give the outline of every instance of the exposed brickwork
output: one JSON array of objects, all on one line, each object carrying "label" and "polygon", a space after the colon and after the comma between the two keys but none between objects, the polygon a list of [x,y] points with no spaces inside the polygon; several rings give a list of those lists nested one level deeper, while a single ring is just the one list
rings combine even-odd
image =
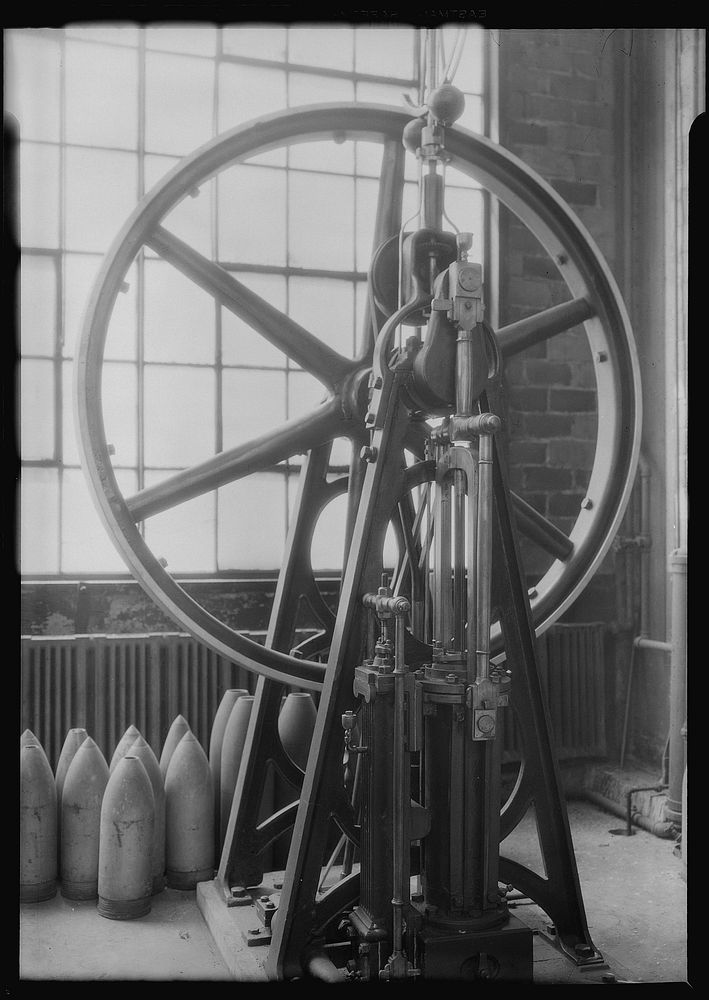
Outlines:
[{"label": "exposed brickwork", "polygon": [[[587,228],[612,267],[615,248],[615,166],[612,89],[604,79],[603,44],[608,32],[601,29],[516,30],[500,32],[500,142],[542,177],[559,193]],[[571,531],[584,497],[594,459],[597,424],[594,364],[583,328],[574,328],[508,360],[505,373],[511,485],[531,504],[564,531]],[[519,220],[503,208],[500,216],[502,259],[500,299],[500,325],[512,323],[571,298],[555,261]],[[545,571],[552,560],[537,548],[522,540],[523,556],[530,578]]]}]

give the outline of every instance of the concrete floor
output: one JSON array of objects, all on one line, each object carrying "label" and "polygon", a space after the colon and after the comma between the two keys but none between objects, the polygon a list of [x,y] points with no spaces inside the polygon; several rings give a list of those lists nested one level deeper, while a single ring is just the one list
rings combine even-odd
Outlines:
[{"label": "concrete floor", "polygon": [[[265,948],[244,948],[242,939],[219,944],[228,951],[225,960],[198,907],[196,893],[168,889],[154,898],[150,915],[135,921],[113,921],[98,916],[95,902],[72,902],[59,895],[44,903],[20,905],[19,980],[50,981],[65,980],[222,981],[259,978]],[[687,983],[686,868],[673,851],[674,844],[637,828],[633,837],[615,836],[608,831],[624,827],[621,820],[584,801],[569,802],[569,815],[590,932],[597,948],[603,953],[608,969],[618,980],[646,983]],[[535,905],[522,902],[512,912],[536,930],[534,976],[535,984],[603,982],[601,971],[581,973],[548,944],[545,934],[549,921]],[[533,816],[524,819],[504,843],[503,853],[534,868],[538,851]],[[241,908],[242,921],[251,915]],[[236,957],[237,976],[232,975]]]}]

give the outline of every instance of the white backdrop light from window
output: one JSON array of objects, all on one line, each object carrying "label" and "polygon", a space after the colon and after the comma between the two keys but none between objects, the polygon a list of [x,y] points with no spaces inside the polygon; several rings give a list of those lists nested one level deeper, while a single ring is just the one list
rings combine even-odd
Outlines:
[{"label": "white backdrop light from window", "polygon": [[103,254],[108,250],[116,235],[134,208],[137,200],[137,156],[132,153],[109,150],[69,147],[66,151],[66,249],[74,251],[95,251]]},{"label": "white backdrop light from window", "polygon": [[29,142],[21,144],[19,169],[22,180],[20,187],[20,236],[22,247],[55,248],[59,247],[59,200],[60,156],[58,147]]},{"label": "white backdrop light from window", "polygon": [[[189,500],[147,519],[145,523],[145,540],[156,556],[167,560],[167,571],[176,573],[199,572],[211,573],[215,571],[214,545],[215,495],[210,493]],[[145,485],[150,486],[162,479],[162,473],[152,473],[146,470]]]},{"label": "white backdrop light from window", "polygon": [[186,155],[212,137],[212,106],[215,68],[212,60],[150,51],[146,57],[146,106],[145,143],[147,152]]},{"label": "white backdrop light from window", "polygon": [[26,360],[21,361],[20,398],[21,409],[20,416],[21,455],[24,460],[34,460],[51,459],[54,455],[54,415],[55,395],[53,362],[42,360]]},{"label": "white backdrop light from window", "polygon": [[[66,142],[75,144],[135,149],[138,139],[138,55],[137,50],[109,45],[95,45],[77,41],[67,41],[65,52],[66,67],[65,126]],[[115,79],[124,80],[124,86],[115,87]]]},{"label": "white backdrop light from window", "polygon": [[284,422],[286,418],[285,389],[285,373],[274,371],[224,369],[222,373],[222,405],[223,447],[227,449],[261,436]]},{"label": "white backdrop light from window", "polygon": [[354,182],[353,178],[334,175],[318,175],[316,187],[310,174],[300,171],[291,171],[288,176],[289,183],[288,252],[290,266],[342,270],[354,268],[354,206],[353,202]]},{"label": "white backdrop light from window", "polygon": [[54,257],[23,254],[20,267],[20,317],[21,349],[23,355],[53,355],[56,341],[56,315],[58,284],[57,264]]},{"label": "white backdrop light from window", "polygon": [[59,522],[60,514],[59,491],[59,473],[57,469],[25,467],[22,472],[20,487],[19,532],[19,568],[23,576],[46,573],[55,574],[59,572]]},{"label": "white backdrop light from window", "polygon": [[[113,544],[87,491],[84,474],[81,469],[65,469],[63,473],[62,499],[61,562],[63,573],[128,573],[128,568]],[[117,470],[116,479],[120,489],[128,496],[136,491],[136,474],[126,470]]]},{"label": "white backdrop light from window", "polygon": [[146,465],[159,468],[183,468],[207,459],[214,454],[215,432],[215,374],[213,370],[186,366],[146,365],[144,372],[144,448]]},{"label": "white backdrop light from window", "polygon": [[286,485],[281,475],[264,473],[251,476],[245,480],[230,484],[218,490],[218,567],[220,571],[252,569],[259,570],[276,570],[281,566],[285,536],[286,506]]},{"label": "white backdrop light from window", "polygon": [[225,54],[267,60],[282,61],[286,58],[287,28],[264,23],[257,25],[242,25],[231,27],[225,26],[222,30],[222,43]]},{"label": "white backdrop light from window", "polygon": [[[112,461],[114,466],[134,467],[137,461],[137,370],[134,364],[107,362],[104,367],[102,381],[105,438],[115,451]],[[72,407],[63,407],[63,458],[66,465],[80,465],[80,461]],[[63,366],[63,388],[65,399],[71,400],[73,391],[74,364],[66,361]]]},{"label": "white backdrop light from window", "polygon": [[354,31],[348,27],[323,27],[316,24],[309,24],[301,27],[291,27],[288,33],[289,59],[293,63],[351,71],[353,67],[354,49]]},{"label": "white backdrop light from window", "polygon": [[289,315],[309,331],[331,348],[348,357],[353,355],[354,290],[352,282],[326,278],[293,276],[289,280]]},{"label": "white backdrop light from window", "polygon": [[286,174],[283,170],[244,164],[225,171],[218,177],[218,188],[220,209],[218,221],[218,245],[220,260],[267,265],[282,265],[286,263],[286,249],[284,235],[286,228]]},{"label": "white backdrop light from window", "polygon": [[216,304],[214,298],[168,263],[161,260],[145,260],[144,313],[144,350],[146,362],[196,363],[209,364],[214,363],[215,347],[215,314]]}]

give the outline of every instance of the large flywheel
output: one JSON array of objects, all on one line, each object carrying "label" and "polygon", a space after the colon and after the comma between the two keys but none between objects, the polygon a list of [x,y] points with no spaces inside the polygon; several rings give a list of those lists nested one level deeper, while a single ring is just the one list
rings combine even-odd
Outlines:
[{"label": "large flywheel", "polygon": [[[374,244],[394,243],[402,225],[401,207],[405,176],[402,136],[411,119],[411,110],[377,105],[333,104],[288,111],[261,118],[215,138],[179,163],[139,204],[108,251],[89,302],[75,369],[77,420],[83,465],[103,523],[133,574],[152,598],[179,626],[220,654],[267,678],[316,690],[323,684],[325,664],[262,646],[214,616],[182,587],[147,544],[139,526],[149,517],[340,438],[351,439],[354,459],[368,443],[370,380],[377,337],[389,318],[380,301],[370,295],[369,334],[353,358],[339,353],[173,233],[168,218],[175,207],[224,170],[267,152],[301,143],[356,140],[381,143],[383,151]],[[146,248],[168,262],[322,383],[327,398],[313,411],[127,497],[120,489],[112,465],[101,402],[104,350],[114,304],[136,257]],[[601,563],[619,526],[633,481],[639,447],[640,405],[638,364],[628,319],[613,277],[587,232],[553,189],[514,156],[489,140],[457,126],[445,130],[448,164],[478,183],[526,225],[553,259],[570,292],[570,300],[495,332],[495,343],[503,362],[529,347],[583,324],[594,363],[597,393],[597,444],[589,483],[570,535],[563,534],[520,497],[513,497],[518,530],[554,556],[552,564],[536,584],[530,604],[536,634],[549,627],[574,601]],[[399,536],[412,564],[425,549],[426,518],[406,498],[401,499]],[[422,490],[429,479],[420,435],[414,426],[404,448],[422,468],[409,477]],[[312,504],[318,509],[347,486],[324,485]],[[503,653],[501,630],[495,623],[491,638],[493,655]],[[356,476],[350,475],[350,506],[356,505]],[[417,413],[419,431],[428,414]]]}]

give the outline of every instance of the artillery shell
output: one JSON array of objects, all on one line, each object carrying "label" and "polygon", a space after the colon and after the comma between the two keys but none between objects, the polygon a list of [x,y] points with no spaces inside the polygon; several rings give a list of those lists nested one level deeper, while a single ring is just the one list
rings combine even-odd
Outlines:
[{"label": "artillery shell", "polygon": [[95,899],[98,894],[98,872],[101,808],[104,794],[110,775],[109,767],[100,749],[91,737],[87,737],[74,756],[66,773],[62,793],[60,819],[61,839],[60,862],[61,893],[65,898],[80,900]]},{"label": "artillery shell", "polygon": [[170,760],[165,783],[166,875],[168,885],[173,889],[193,890],[198,882],[209,880],[214,876],[214,817],[213,794],[208,758],[194,734],[190,732],[184,735]]},{"label": "artillery shell", "polygon": [[120,920],[137,918],[145,915],[151,910],[152,878],[152,861],[154,826],[154,800],[151,783],[144,765],[138,757],[126,753],[118,762],[108,781],[104,794],[101,811],[98,880],[98,913],[107,918]]},{"label": "artillery shell", "polygon": [[43,749],[39,745],[29,744],[21,747],[20,756],[20,902],[38,902],[56,896],[57,858],[57,796],[54,776]]}]

